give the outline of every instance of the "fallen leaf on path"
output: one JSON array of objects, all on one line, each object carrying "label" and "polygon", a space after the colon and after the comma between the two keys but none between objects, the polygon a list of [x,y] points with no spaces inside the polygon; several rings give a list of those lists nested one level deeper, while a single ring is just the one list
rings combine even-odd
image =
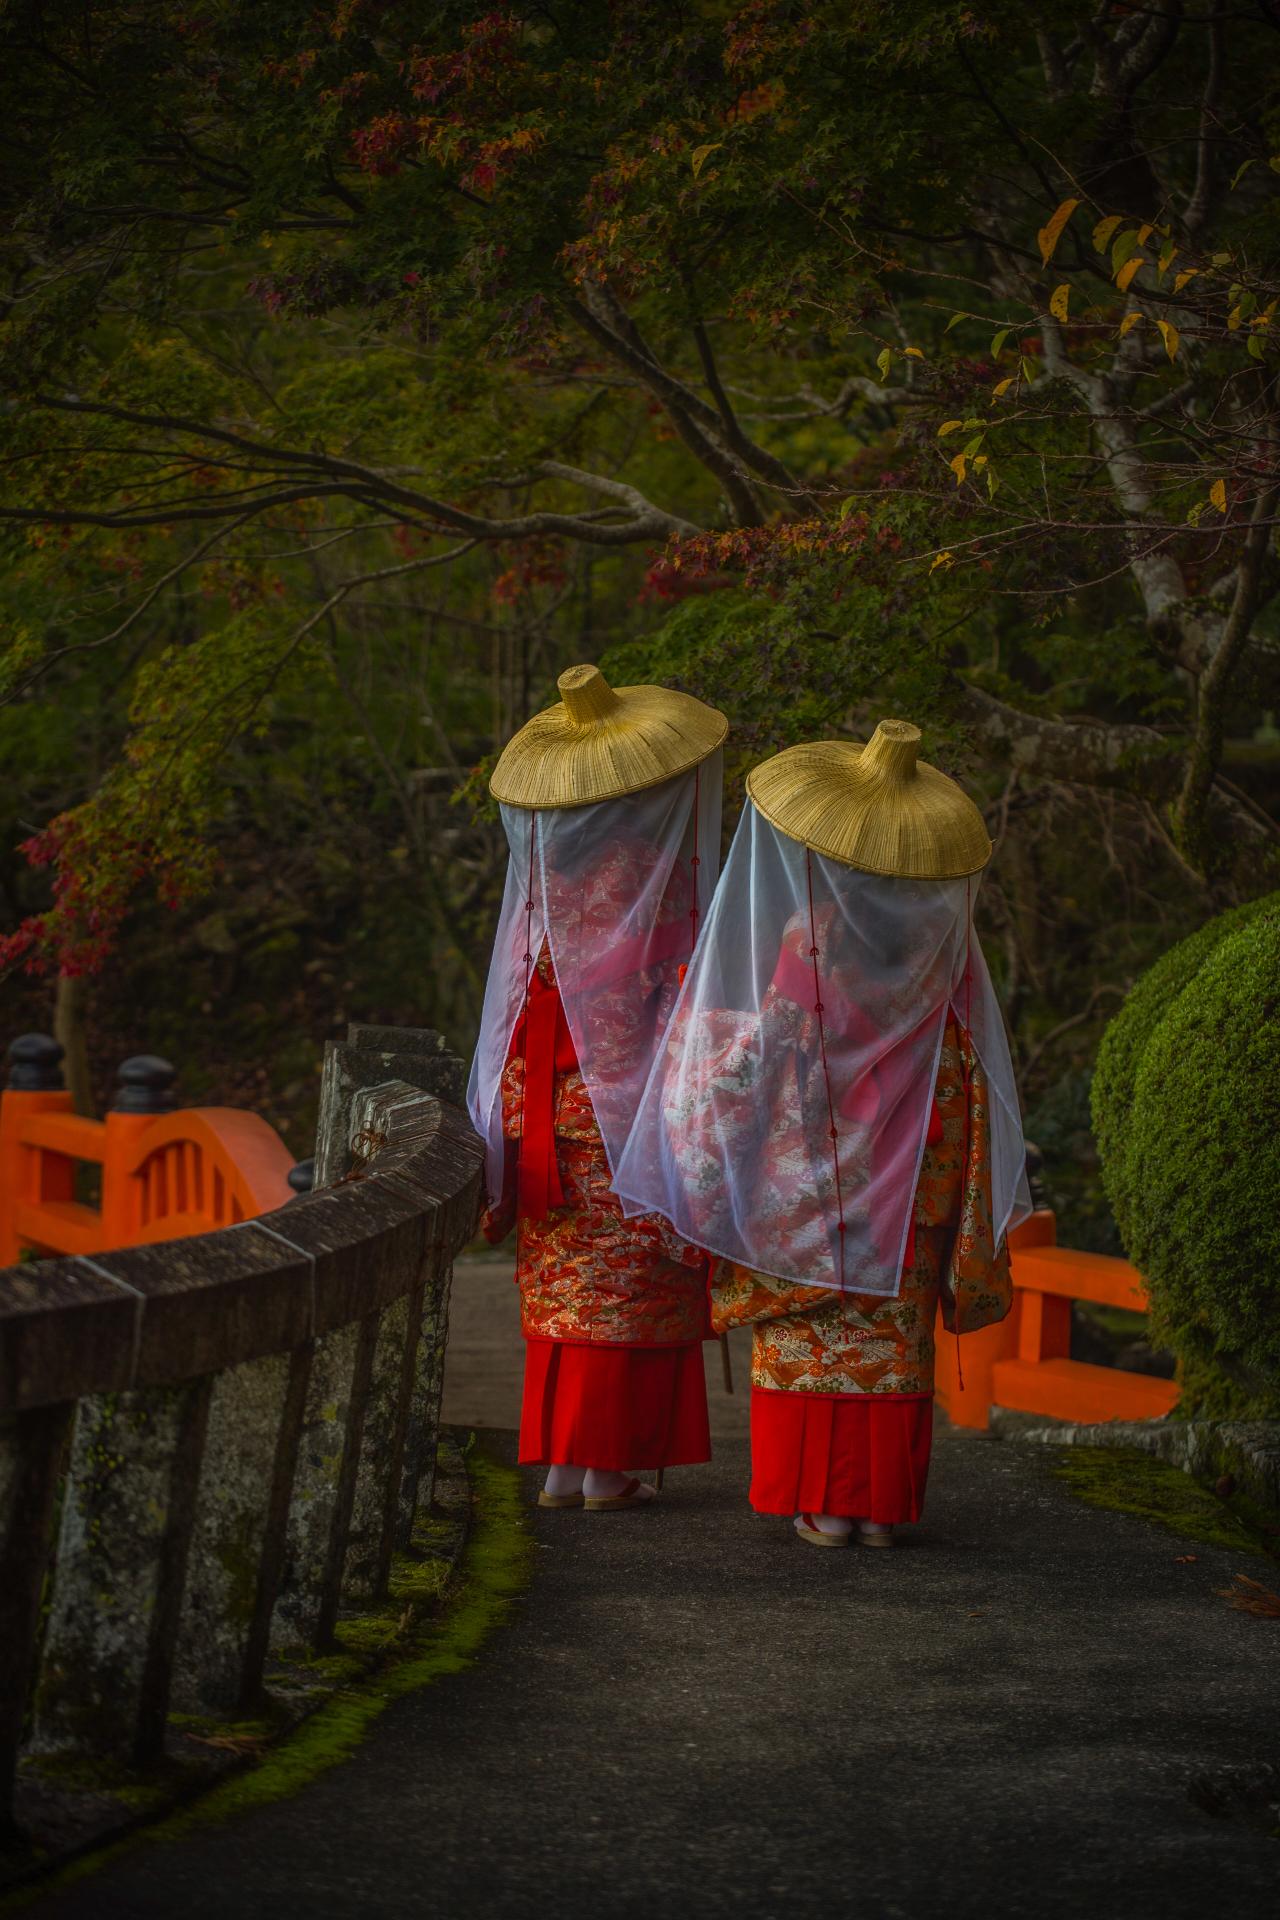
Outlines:
[{"label": "fallen leaf on path", "polygon": [[1175,1556],[1175,1564],[1184,1565],[1195,1563],[1198,1559],[1198,1555],[1194,1554],[1184,1554],[1186,1555]]},{"label": "fallen leaf on path", "polygon": [[1273,1592],[1251,1577],[1237,1573],[1230,1588],[1217,1590],[1219,1596],[1225,1598],[1232,1607],[1259,1617],[1280,1619],[1280,1595]]}]

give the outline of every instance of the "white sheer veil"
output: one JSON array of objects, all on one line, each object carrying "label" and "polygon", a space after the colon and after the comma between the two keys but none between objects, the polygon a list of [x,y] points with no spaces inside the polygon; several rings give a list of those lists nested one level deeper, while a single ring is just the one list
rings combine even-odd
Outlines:
[{"label": "white sheer veil", "polygon": [[810,851],[772,826],[748,801],[660,1052],[655,1060],[614,1180],[627,1212],[660,1212],[689,1240],[711,1253],[783,1278],[884,1297],[897,1294],[948,1009],[968,1028],[989,1082],[994,1226],[998,1237],[1030,1210],[1018,1098],[1004,1025],[971,917],[976,880],[920,881],[877,877]]},{"label": "white sheer veil", "polygon": [[698,927],[709,907],[719,863],[723,755],[718,749],[696,768],[641,792],[579,807],[532,810],[505,805],[500,810],[511,854],[467,1093],[468,1111],[486,1143],[486,1178],[491,1201],[501,1193],[504,1163],[501,1082],[512,1036],[523,1009],[531,965],[547,941],[568,1026],[611,1167],[615,1169],[677,994],[681,967],[689,963]]}]

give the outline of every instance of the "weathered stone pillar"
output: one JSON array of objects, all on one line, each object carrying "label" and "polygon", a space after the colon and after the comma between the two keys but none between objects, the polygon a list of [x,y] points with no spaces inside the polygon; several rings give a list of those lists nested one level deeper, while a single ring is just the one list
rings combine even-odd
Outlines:
[{"label": "weathered stone pillar", "polygon": [[36,1705],[34,1745],[44,1749],[68,1746],[127,1763],[151,1760],[161,1751],[196,1489],[211,1396],[208,1377],[181,1387],[89,1396],[78,1404],[63,1506],[52,1607],[46,1633]]},{"label": "weathered stone pillar", "polygon": [[427,1282],[415,1396],[411,1447],[407,1449],[400,1505],[399,1545],[408,1544],[417,1507],[429,1508],[434,1500],[438,1442],[453,1269],[452,1259],[436,1258],[434,1277]]},{"label": "weathered stone pillar", "polygon": [[300,1396],[290,1390],[298,1355],[280,1354],[245,1363],[216,1376],[211,1395],[203,1464],[193,1519],[185,1589],[174,1660],[173,1704],[189,1710],[218,1714],[251,1704],[258,1690],[266,1642],[257,1627],[262,1590],[274,1595],[274,1584],[263,1566],[285,1517],[276,1485],[283,1475],[286,1498],[301,1422]]},{"label": "weathered stone pillar", "polygon": [[[396,1518],[388,1522],[385,1498],[388,1452],[396,1455],[393,1486],[400,1484],[400,1461],[409,1433],[423,1294],[412,1292],[380,1313],[317,1338],[312,1360],[287,1529],[284,1576],[271,1630],[274,1644],[328,1643],[340,1592],[367,1599],[384,1591]],[[315,1158],[314,1188],[330,1188],[381,1150],[382,1141],[355,1117],[360,1093],[391,1081],[460,1105],[464,1086],[464,1065],[436,1031],[352,1025],[346,1043],[326,1045]],[[361,1454],[380,1465],[360,1473]],[[364,1134],[353,1156],[350,1143],[356,1134]]]}]

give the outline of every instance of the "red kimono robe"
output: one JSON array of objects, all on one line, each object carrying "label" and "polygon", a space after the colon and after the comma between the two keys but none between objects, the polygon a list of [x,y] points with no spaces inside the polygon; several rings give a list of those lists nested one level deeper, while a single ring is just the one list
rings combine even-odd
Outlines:
[{"label": "red kimono robe", "polygon": [[[726,1262],[717,1267],[711,1290],[713,1327],[719,1332],[743,1323],[753,1326],[751,1503],[760,1511],[775,1513],[819,1512],[891,1524],[920,1517],[930,1456],[935,1325],[940,1300],[945,1328],[968,1332],[1005,1318],[1013,1300],[1007,1248],[993,1243],[988,1102],[985,1074],[953,1017],[946,1026],[900,1291],[894,1298],[835,1292],[785,1281]],[[775,1150],[785,1157],[790,1143],[779,1139]]]},{"label": "red kimono robe", "polygon": [[[544,946],[533,973],[527,1014],[516,1028],[502,1082],[503,1126],[509,1146],[503,1199],[484,1216],[483,1231],[492,1244],[517,1227],[517,1268],[526,1359],[519,1460],[626,1471],[700,1462],[711,1458],[701,1343],[706,1333],[706,1259],[654,1215],[625,1220],[612,1187],[607,1157],[559,999],[549,952]],[[632,974],[609,1011],[619,1045],[625,1045],[630,1008],[650,983]]]}]

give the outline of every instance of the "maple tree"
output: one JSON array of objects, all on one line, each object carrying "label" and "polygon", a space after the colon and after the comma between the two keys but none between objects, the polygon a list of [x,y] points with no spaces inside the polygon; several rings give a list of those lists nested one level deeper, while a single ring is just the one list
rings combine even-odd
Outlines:
[{"label": "maple tree", "polygon": [[[7,937],[5,958],[70,970],[100,966],[144,880],[175,900],[206,885],[229,742],[263,738],[307,682],[355,673],[379,644],[361,610],[383,605],[401,628],[419,591],[456,623],[431,737],[489,749],[544,696],[555,667],[585,651],[686,684],[732,710],[741,757],[896,706],[925,721],[929,752],[982,781],[1007,858],[987,891],[1010,996],[1055,997],[1042,929],[1045,896],[1089,891],[1073,862],[1082,836],[1131,890],[1154,887],[1157,930],[1181,893],[1228,899],[1265,885],[1277,842],[1266,771],[1228,758],[1276,701],[1278,158],[1275,7],[1113,7],[626,0],[526,9],[372,0],[210,0],[185,6],[14,0],[0,24],[5,120],[0,531],[9,555],[2,695],[21,716],[109,656],[127,661],[128,721],[93,786],[45,822],[29,850],[55,872],[53,899]],[[1106,912],[1073,905],[1056,932],[1072,962],[1106,942]],[[433,927],[447,937],[455,863],[418,847]]]}]

